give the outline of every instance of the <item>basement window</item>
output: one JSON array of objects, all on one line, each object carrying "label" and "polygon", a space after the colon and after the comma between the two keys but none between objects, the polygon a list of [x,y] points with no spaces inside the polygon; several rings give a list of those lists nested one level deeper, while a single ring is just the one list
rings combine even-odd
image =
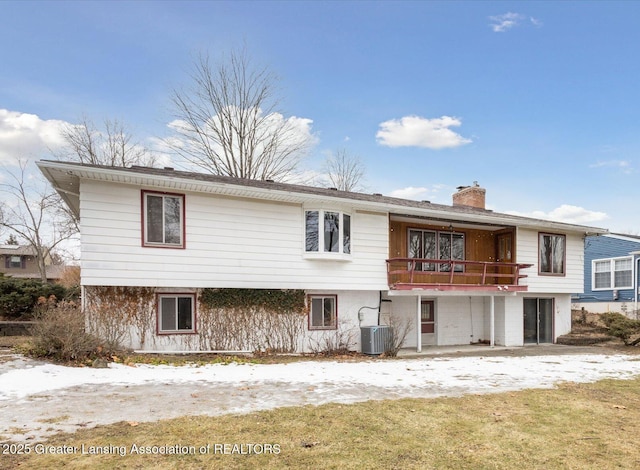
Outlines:
[{"label": "basement window", "polygon": [[311,295],[308,300],[310,305],[309,320],[309,330],[314,330],[337,329],[337,296],[333,295]]},{"label": "basement window", "polygon": [[158,334],[195,333],[195,295],[191,294],[159,294],[157,302],[158,322]]}]

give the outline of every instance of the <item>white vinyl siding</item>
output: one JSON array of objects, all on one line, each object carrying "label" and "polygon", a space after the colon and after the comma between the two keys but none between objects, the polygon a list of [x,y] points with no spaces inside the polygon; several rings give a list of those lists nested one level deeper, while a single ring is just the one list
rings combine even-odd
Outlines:
[{"label": "white vinyl siding", "polygon": [[516,259],[518,263],[533,264],[531,268],[524,269],[522,273],[528,276],[520,281],[521,285],[528,285],[528,292],[549,293],[574,293],[583,291],[584,269],[583,265],[584,253],[584,242],[581,234],[571,233],[566,234],[565,245],[565,255],[564,276],[560,276],[544,274],[539,274],[539,233],[548,233],[540,230],[517,228]]},{"label": "white vinyl siding", "polygon": [[82,285],[105,285],[200,288],[208,287],[318,289],[329,291],[350,289],[359,290],[383,290],[387,288],[385,260],[388,256],[388,215],[384,213],[358,212],[346,207],[336,207],[336,211],[350,213],[351,251],[348,262],[342,261],[305,259],[304,244],[305,229],[304,212],[302,205],[232,198],[185,192],[185,222],[187,244],[183,251],[141,246],[141,189],[153,191],[153,187],[145,188],[109,183],[83,182],[81,186],[81,219]]}]

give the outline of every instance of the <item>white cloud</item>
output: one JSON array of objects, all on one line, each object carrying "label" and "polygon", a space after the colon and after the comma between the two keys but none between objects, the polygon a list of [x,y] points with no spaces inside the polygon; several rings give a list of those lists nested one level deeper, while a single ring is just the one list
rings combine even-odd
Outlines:
[{"label": "white cloud", "polygon": [[[443,184],[434,184],[427,187],[422,186],[416,187],[410,186],[393,190],[386,195],[390,196],[405,199],[423,201],[428,200],[432,202],[437,202],[436,200],[442,197],[442,191],[446,191],[447,193],[452,189],[448,186]],[[446,195],[447,200],[441,203],[450,203],[450,194]]]},{"label": "white cloud", "polygon": [[510,214],[540,219],[549,220],[567,223],[580,224],[589,224],[603,221],[609,218],[608,214],[601,212],[588,210],[578,206],[564,204],[549,212],[539,211],[534,211],[530,213],[524,213],[513,211],[506,212]]},{"label": "white cloud", "polygon": [[378,144],[390,147],[397,147],[410,146],[437,149],[456,147],[473,142],[452,131],[449,127],[459,127],[462,121],[458,118],[446,116],[430,119],[417,116],[406,116],[402,118],[386,121],[380,124],[376,136]]},{"label": "white cloud", "polygon": [[539,20],[539,19],[532,17],[529,18],[529,19],[532,25],[536,27],[542,27],[543,25],[542,21]]},{"label": "white cloud", "polygon": [[631,166],[631,162],[624,160],[611,160],[607,161],[600,161],[596,163],[589,165],[589,168],[600,168],[609,167],[616,168],[620,169],[623,173],[627,174],[631,174],[634,170]]},{"label": "white cloud", "polygon": [[[489,17],[491,23],[489,24],[494,32],[505,32],[511,29],[520,24],[520,23],[525,17],[524,15],[517,13],[509,12],[504,14]],[[532,21],[534,20],[532,17]]]},{"label": "white cloud", "polygon": [[425,196],[429,193],[429,189],[425,187],[414,187],[410,186],[408,187],[394,190],[389,193],[389,196],[398,198],[416,200],[424,200]]},{"label": "white cloud", "polygon": [[0,164],[11,165],[16,165],[19,160],[33,160],[43,158],[50,158],[50,151],[59,149],[64,143],[60,131],[68,123],[58,120],[42,120],[36,115],[0,109]]}]

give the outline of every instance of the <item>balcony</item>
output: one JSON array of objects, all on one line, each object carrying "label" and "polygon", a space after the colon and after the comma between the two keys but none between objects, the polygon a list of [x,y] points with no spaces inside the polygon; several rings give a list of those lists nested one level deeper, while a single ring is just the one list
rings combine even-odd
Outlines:
[{"label": "balcony", "polygon": [[456,291],[479,291],[498,292],[502,291],[517,292],[527,291],[527,285],[520,285],[520,280],[528,276],[521,271],[534,265],[530,264],[495,262],[414,258],[392,258],[387,260],[388,286],[393,290],[417,290]]}]

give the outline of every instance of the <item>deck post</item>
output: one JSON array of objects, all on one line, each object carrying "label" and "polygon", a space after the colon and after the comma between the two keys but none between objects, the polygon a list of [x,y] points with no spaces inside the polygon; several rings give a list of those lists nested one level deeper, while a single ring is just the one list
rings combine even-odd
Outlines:
[{"label": "deck post", "polygon": [[418,353],[422,352],[421,316],[421,296],[419,293],[417,296],[416,325],[416,329],[417,333],[416,340],[416,352]]},{"label": "deck post", "polygon": [[492,348],[495,344],[495,306],[494,297],[492,294],[489,298],[490,302],[489,301],[490,313],[490,345]]}]

